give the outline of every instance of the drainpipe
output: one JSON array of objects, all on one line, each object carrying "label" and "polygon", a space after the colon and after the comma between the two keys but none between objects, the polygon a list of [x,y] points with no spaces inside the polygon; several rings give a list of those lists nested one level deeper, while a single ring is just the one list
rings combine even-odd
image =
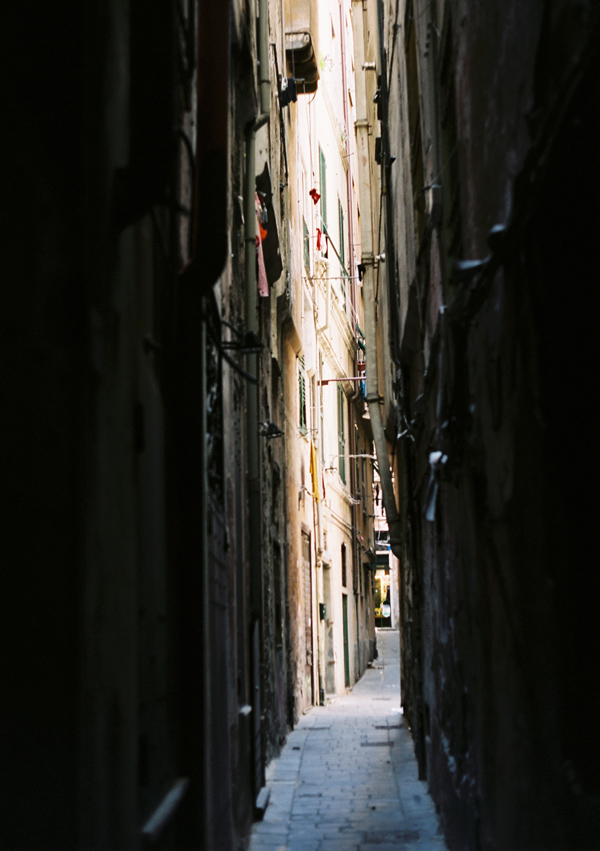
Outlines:
[{"label": "drainpipe", "polygon": [[[316,559],[317,609],[319,609],[319,604],[324,601],[323,550],[322,511],[321,500],[315,504],[316,522]],[[319,675],[319,704],[325,705],[326,680],[325,659],[324,649],[325,645],[325,624],[320,618],[320,613],[318,610],[317,633],[317,660]],[[315,332],[317,343],[322,335],[328,330],[330,321],[331,281],[327,275],[326,284],[326,313],[324,325],[318,327],[315,315]],[[317,464],[319,472],[321,467],[320,450],[324,438],[320,426],[320,418],[317,414],[317,408],[320,404],[320,392],[317,397],[316,387],[320,387],[317,382],[313,395],[315,402],[315,419],[319,424],[319,441],[317,449]],[[317,345],[317,360],[319,350]],[[318,288],[315,284],[315,293]]]},{"label": "drainpipe", "polygon": [[[258,299],[255,244],[256,238],[256,214],[255,205],[256,183],[256,133],[270,119],[270,83],[268,71],[268,0],[259,0],[259,36],[258,53],[260,64],[260,100],[261,112],[248,128],[246,138],[246,161],[244,214],[245,220],[245,317],[246,331],[259,332]],[[259,397],[258,384],[250,384],[247,389],[247,433],[250,524],[250,560],[252,565],[257,565],[258,589],[253,584],[252,605],[257,615],[260,610],[260,573],[261,553],[260,518],[261,514],[260,483],[260,453],[258,424],[259,418],[258,409]],[[247,357],[247,370],[258,377],[259,360],[257,353],[249,353]]]},{"label": "drainpipe", "polygon": [[[260,611],[260,598],[261,528],[260,463],[258,396],[258,384],[249,384],[247,388],[247,463],[249,496],[249,508],[250,558],[252,581],[252,591],[251,600],[253,613],[256,617]],[[269,116],[263,113],[248,128],[246,142],[245,207],[245,323],[246,331],[258,333],[259,328],[258,315],[258,300],[255,245],[256,237],[255,182],[256,178],[255,171],[256,131],[267,122]],[[259,358],[257,353],[249,353],[247,357],[247,371],[258,377]]]},{"label": "drainpipe", "polygon": [[[270,84],[268,60],[268,0],[259,0],[258,52],[259,70],[260,113],[248,127],[246,133],[246,160],[244,214],[245,268],[245,319],[246,331],[258,333],[259,327],[257,278],[255,241],[256,237],[256,214],[255,205],[256,183],[256,135],[258,130],[268,122],[270,115]],[[254,622],[260,621],[262,609],[262,534],[259,417],[259,385],[252,383],[247,386],[246,436],[247,456],[249,544],[251,618]],[[253,727],[255,731],[260,730],[260,720],[261,704],[260,683],[255,676],[252,704],[255,715]],[[246,358],[247,370],[258,378],[259,358],[256,353],[249,353]],[[256,755],[255,761],[260,763],[260,784],[264,785],[264,768],[262,754]],[[257,660],[253,660],[253,670],[258,671]]]},{"label": "drainpipe", "polygon": [[[320,604],[324,602],[323,553],[322,508],[322,499],[316,500],[313,495],[313,521],[316,527],[315,566],[317,609],[317,662],[319,686],[319,704],[325,705],[325,688],[326,678],[324,649],[325,645],[325,625],[320,616]],[[317,481],[318,482],[317,491],[320,492],[321,478],[321,469],[320,450],[322,445],[323,437],[320,425],[321,421],[319,413],[320,397],[322,390],[317,378],[319,374],[318,369],[312,380],[313,416],[313,425],[318,422],[318,439],[316,449]],[[314,324],[317,343],[322,332],[328,325],[328,318],[325,326],[317,329],[316,316]],[[319,357],[317,344],[317,368]]]},{"label": "drainpipe", "polygon": [[202,624],[203,666],[202,677],[204,710],[203,715],[203,734],[205,746],[203,761],[203,776],[204,786],[202,831],[205,844],[210,841],[211,789],[211,771],[210,748],[206,745],[211,741],[212,725],[211,702],[211,653],[210,630],[211,619],[210,602],[210,583],[208,535],[208,503],[209,485],[208,478],[207,445],[208,428],[206,404],[207,398],[207,320],[203,318],[200,326],[201,386],[204,397],[200,417],[200,445],[201,457],[202,497],[200,513],[202,572]]},{"label": "drainpipe", "polygon": [[366,400],[369,411],[381,482],[383,502],[390,533],[391,550],[397,558],[401,559],[401,522],[396,503],[390,468],[387,443],[382,419],[377,344],[377,325],[375,295],[376,262],[373,251],[374,223],[371,190],[371,169],[370,130],[365,81],[365,50],[364,17],[366,13],[366,4],[361,0],[353,0],[353,18],[355,37],[355,52],[357,111],[356,129],[357,137],[360,196],[362,209],[361,222],[362,262],[365,267],[363,279],[363,296],[367,347],[366,368],[367,394]]},{"label": "drainpipe", "polygon": [[268,0],[259,0],[258,54],[259,66],[259,86],[261,114],[270,117],[271,91],[268,54],[269,44]]}]

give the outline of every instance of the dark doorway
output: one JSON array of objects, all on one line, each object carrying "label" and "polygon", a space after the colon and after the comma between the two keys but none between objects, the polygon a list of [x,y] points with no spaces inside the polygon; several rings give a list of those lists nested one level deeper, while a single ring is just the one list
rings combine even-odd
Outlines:
[{"label": "dark doorway", "polygon": [[305,667],[305,690],[310,702],[314,704],[313,659],[312,607],[312,581],[311,558],[311,544],[310,533],[302,531],[303,582],[303,591],[304,613],[306,658]]},{"label": "dark doorway", "polygon": [[346,594],[342,594],[343,616],[343,629],[344,651],[344,661],[345,683],[346,687],[350,687],[350,675],[349,652],[348,614],[348,598]]}]

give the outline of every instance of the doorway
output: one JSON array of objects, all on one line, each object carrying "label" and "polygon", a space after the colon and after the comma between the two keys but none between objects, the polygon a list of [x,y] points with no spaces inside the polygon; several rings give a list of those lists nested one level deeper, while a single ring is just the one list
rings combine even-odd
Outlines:
[{"label": "doorway", "polygon": [[325,613],[325,681],[326,693],[330,694],[334,694],[336,690],[335,685],[335,656],[333,627],[334,623],[333,618],[333,608],[331,592],[331,573],[329,565],[324,565],[324,591]]},{"label": "doorway", "polygon": [[350,672],[349,649],[348,615],[348,598],[346,594],[342,594],[343,618],[343,632],[344,654],[345,687],[350,687]]},{"label": "doorway", "polygon": [[307,700],[310,704],[314,704],[313,657],[312,603],[313,596],[312,591],[311,546],[310,533],[302,531],[303,585],[303,591],[305,646],[306,651],[305,660],[304,688]]}]

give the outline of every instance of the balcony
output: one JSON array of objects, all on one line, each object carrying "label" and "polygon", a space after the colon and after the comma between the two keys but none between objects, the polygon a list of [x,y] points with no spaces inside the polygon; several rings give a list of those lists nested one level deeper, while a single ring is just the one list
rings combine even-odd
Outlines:
[{"label": "balcony", "polygon": [[317,91],[319,76],[318,39],[318,5],[317,0],[286,0],[285,12],[286,18],[286,26],[285,39],[288,76],[296,77],[298,94],[310,94]]}]

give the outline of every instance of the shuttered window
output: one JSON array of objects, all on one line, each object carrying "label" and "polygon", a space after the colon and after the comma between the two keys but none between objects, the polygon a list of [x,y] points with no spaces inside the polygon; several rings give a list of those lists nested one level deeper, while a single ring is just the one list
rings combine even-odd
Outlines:
[{"label": "shuttered window", "polygon": [[304,265],[306,270],[310,275],[310,248],[309,233],[307,225],[305,220],[303,217],[303,236],[304,258]]},{"label": "shuttered window", "polygon": [[345,451],[346,447],[345,430],[345,419],[344,415],[345,403],[345,395],[342,387],[338,383],[338,450],[339,460],[338,468],[340,477],[345,485],[346,481],[346,476]]},{"label": "shuttered window", "polygon": [[361,462],[361,494],[363,513],[366,518],[367,512],[367,498],[366,483],[367,479],[366,474],[366,459],[362,457]]},{"label": "shuttered window", "polygon": [[342,272],[345,272],[346,265],[345,242],[345,227],[343,207],[338,195],[338,210],[339,232],[339,254],[342,265]]},{"label": "shuttered window", "polygon": [[327,196],[326,173],[326,161],[322,150],[319,146],[319,168],[320,190],[320,209],[323,226],[323,231],[327,231]]},{"label": "shuttered window", "polygon": [[306,393],[306,381],[305,360],[303,355],[298,360],[298,374],[299,396],[299,429],[302,434],[307,434],[307,416]]},{"label": "shuttered window", "polygon": [[341,269],[341,284],[343,307],[345,311],[346,308],[346,273],[347,275],[346,268],[345,237],[345,226],[344,213],[341,201],[338,195],[338,214],[339,236],[339,242],[338,244]]}]

